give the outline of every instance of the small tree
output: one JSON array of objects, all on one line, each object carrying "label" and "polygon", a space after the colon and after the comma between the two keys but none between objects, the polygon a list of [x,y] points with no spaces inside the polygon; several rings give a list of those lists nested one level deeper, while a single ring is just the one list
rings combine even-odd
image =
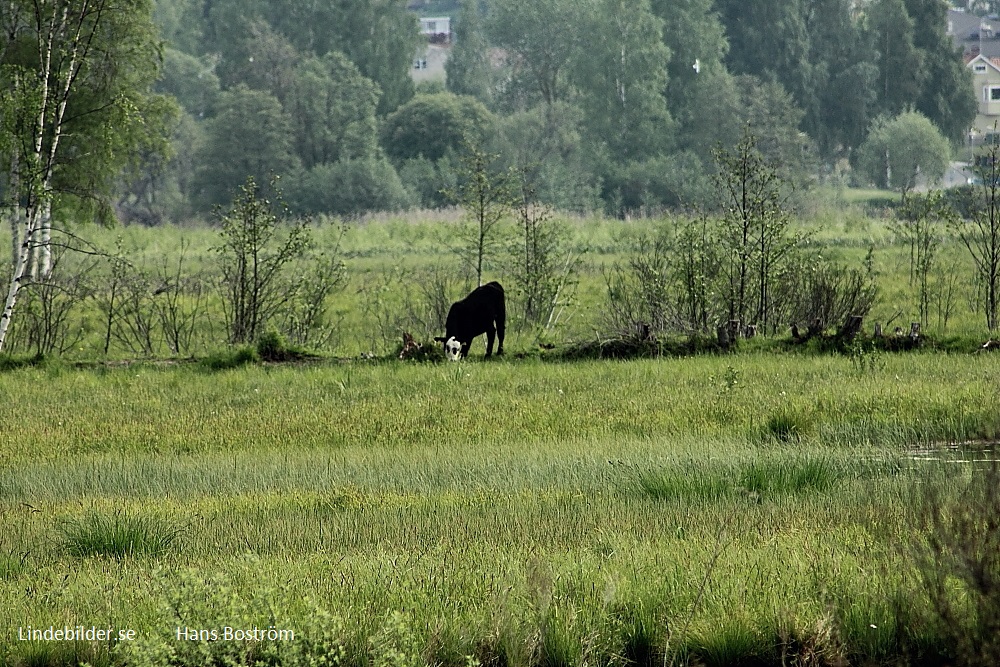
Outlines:
[{"label": "small tree", "polygon": [[579,263],[579,256],[566,246],[564,229],[553,219],[551,210],[537,202],[530,187],[522,180],[521,191],[515,211],[520,234],[515,245],[512,249],[514,278],[518,295],[523,301],[522,305],[523,323],[548,327],[553,325],[562,306],[566,305],[566,292],[572,288]]},{"label": "small tree", "polygon": [[679,286],[680,313],[687,326],[693,331],[709,332],[714,312],[713,295],[722,260],[716,241],[713,237],[717,230],[715,223],[706,216],[680,220],[677,225],[678,234],[676,256],[673,269]]},{"label": "small tree", "polygon": [[940,192],[933,192],[924,197],[910,197],[901,211],[901,219],[895,226],[897,233],[910,247],[910,284],[918,286],[918,301],[920,320],[923,326],[928,326],[930,313],[930,300],[931,292],[929,278],[934,267],[941,242],[941,235],[948,224],[954,225],[955,215],[952,208],[944,202]]},{"label": "small tree", "polygon": [[462,235],[461,245],[453,249],[475,274],[478,285],[482,285],[483,270],[488,257],[496,250],[500,241],[500,224],[510,213],[517,201],[515,191],[516,175],[510,170],[498,171],[493,167],[500,155],[487,153],[471,141],[466,141],[459,172],[459,183],[455,191],[449,194],[450,199],[462,207],[469,224]]},{"label": "small tree", "polygon": [[988,329],[992,332],[998,328],[998,307],[1000,284],[1000,143],[990,143],[988,150],[977,159],[975,170],[980,185],[976,189],[977,204],[970,220],[953,219],[953,227],[972,257],[985,294],[985,312]]},{"label": "small tree", "polygon": [[774,167],[766,161],[756,146],[756,139],[748,127],[743,138],[733,151],[716,150],[715,157],[718,166],[716,185],[722,200],[723,213],[720,240],[722,248],[728,255],[728,301],[729,319],[746,323],[749,316],[765,331],[773,328],[777,305],[774,301],[773,287],[781,268],[787,261],[789,253],[798,241],[788,230],[790,218],[784,205],[783,182]]},{"label": "small tree", "polygon": [[222,272],[222,295],[231,344],[254,342],[268,324],[288,303],[298,291],[299,276],[288,275],[291,262],[303,257],[310,246],[309,231],[306,219],[290,222],[282,204],[277,213],[271,201],[260,196],[260,189],[251,176],[242,187],[230,210],[220,216],[222,244],[215,249],[219,255]]}]

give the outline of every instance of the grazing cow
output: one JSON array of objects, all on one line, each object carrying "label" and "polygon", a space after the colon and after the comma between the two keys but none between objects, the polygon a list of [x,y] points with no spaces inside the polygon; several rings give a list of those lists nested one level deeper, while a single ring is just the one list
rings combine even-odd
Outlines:
[{"label": "grazing cow", "polygon": [[492,356],[495,335],[498,340],[497,355],[502,355],[505,330],[505,297],[503,288],[499,283],[494,281],[481,286],[472,291],[468,296],[452,305],[447,316],[445,336],[433,339],[444,344],[445,353],[449,360],[456,361],[467,356],[472,340],[483,333],[487,335],[487,347],[485,357]]}]

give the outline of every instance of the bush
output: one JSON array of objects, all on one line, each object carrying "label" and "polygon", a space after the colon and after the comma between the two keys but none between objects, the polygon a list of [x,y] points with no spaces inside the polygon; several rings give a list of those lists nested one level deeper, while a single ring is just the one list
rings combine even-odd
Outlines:
[{"label": "bush", "polygon": [[393,166],[384,159],[365,158],[356,160],[342,160],[334,163],[318,165],[305,172],[295,181],[289,184],[286,191],[287,203],[292,211],[299,214],[357,215],[369,211],[395,211],[408,209],[414,205],[414,197],[404,186]]}]

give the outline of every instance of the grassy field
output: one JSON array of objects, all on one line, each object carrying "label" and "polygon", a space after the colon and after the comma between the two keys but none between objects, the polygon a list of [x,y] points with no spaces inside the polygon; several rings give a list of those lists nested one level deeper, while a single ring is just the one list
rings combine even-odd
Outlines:
[{"label": "grassy field", "polygon": [[[947,649],[928,618],[914,554],[923,537],[911,519],[918,486],[942,479],[954,490],[976,474],[973,464],[944,464],[917,450],[946,452],[945,443],[995,440],[1000,432],[999,360],[990,356],[927,354],[886,357],[878,366],[859,368],[846,357],[750,355],[624,362],[503,361],[454,365],[355,362],[294,367],[253,367],[215,373],[192,367],[142,365],[103,371],[70,370],[57,364],[3,374],[0,422],[0,619],[0,662],[7,664],[240,664],[515,665],[642,664],[879,664],[938,655]],[[81,626],[133,630],[135,641],[21,641],[28,629]],[[294,632],[272,641],[226,640],[225,627]],[[187,631],[218,631],[219,641],[185,641]]]},{"label": "grassy field", "polygon": [[[449,302],[462,298],[475,284],[450,245],[461,216],[454,210],[356,220],[348,224],[342,237],[338,221],[317,220],[311,234],[318,250],[336,250],[345,263],[346,281],[327,301],[326,322],[308,346],[321,354],[350,358],[365,354],[385,355],[398,346],[403,329],[425,340],[442,333],[428,310],[428,291],[440,286]],[[874,322],[882,322],[888,330],[920,319],[917,287],[910,277],[910,252],[898,239],[884,210],[861,205],[879,193],[831,192],[793,222],[793,231],[806,237],[802,245],[807,255],[839,263],[848,269],[859,269],[870,249],[880,294],[865,325],[869,333]],[[201,305],[191,342],[176,356],[158,331],[152,337],[153,357],[204,356],[225,347],[227,338],[220,297],[217,247],[222,243],[217,228],[201,224],[106,229],[93,227],[74,230],[105,252],[122,254],[149,282],[149,290],[172,282],[182,245],[185,276],[201,286]],[[552,329],[541,333],[544,340],[563,345],[613,334],[604,318],[608,302],[606,277],[614,265],[625,266],[639,239],[654,236],[658,228],[674,224],[670,219],[640,219],[632,221],[566,217],[558,219],[565,232],[565,246],[578,261],[578,273]],[[940,338],[961,337],[982,342],[988,335],[968,250],[942,230],[943,240],[930,273],[929,317],[924,332]],[[105,355],[106,317],[98,304],[109,299],[109,259],[91,255],[66,257],[61,272],[66,276],[86,274],[87,293],[66,317],[66,359],[89,361],[96,358],[119,360],[148,356],[112,337]],[[486,279],[498,279],[507,287],[510,313],[508,349],[516,353],[535,350],[540,331],[519,321],[516,306],[517,292],[506,248],[498,248],[489,264]],[[8,351],[30,355],[34,351],[15,320]],[[144,308],[153,308],[153,300],[147,298]]]},{"label": "grassy field", "polygon": [[[968,490],[997,473],[989,464],[1000,436],[1000,356],[949,352],[821,354],[815,348],[752,340],[731,353],[628,361],[557,361],[560,348],[602,335],[606,269],[626,260],[629,244],[662,222],[565,219],[570,246],[581,258],[578,291],[566,316],[548,336],[558,349],[539,357],[536,332],[511,324],[506,357],[484,362],[478,344],[463,364],[399,362],[390,355],[424,280],[435,271],[461,273],[446,243],[455,212],[355,221],[341,241],[349,280],[330,302],[330,335],[309,364],[251,364],[230,370],[170,355],[161,342],[154,359],[141,360],[121,345],[104,354],[96,295],[73,311],[83,337],[68,354],[0,372],[0,665],[342,665],[356,667],[567,667],[571,665],[812,665],[991,664],[990,618],[1000,617],[999,596],[984,598],[958,565],[929,569],[935,543],[964,543],[974,559],[999,551],[970,538],[998,539],[990,503]],[[816,252],[855,267],[872,248],[881,291],[870,321],[908,325],[917,310],[906,253],[883,218],[857,206],[831,203],[795,222]],[[120,244],[132,264],[150,270],[175,261],[183,238],[192,274],[215,271],[217,231],[198,225],[86,231],[105,250]],[[942,247],[941,265],[957,289],[949,325],[932,319],[929,334],[938,340],[985,340],[963,251],[953,240]],[[218,303],[212,300],[190,355],[204,357],[220,351]],[[327,220],[313,231],[320,247],[332,247],[340,232]],[[940,516],[966,531],[960,540],[928,518]],[[469,289],[459,276],[446,284],[454,299]],[[83,638],[52,639],[66,627]],[[490,277],[509,280],[501,263]]]}]

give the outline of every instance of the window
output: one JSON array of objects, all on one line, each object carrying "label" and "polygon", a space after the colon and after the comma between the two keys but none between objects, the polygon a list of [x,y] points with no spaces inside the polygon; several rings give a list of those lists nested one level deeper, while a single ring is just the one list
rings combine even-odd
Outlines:
[{"label": "window", "polygon": [[987,69],[986,65],[981,63],[979,63],[974,65],[974,72],[977,73],[985,73]]},{"label": "window", "polygon": [[437,23],[434,21],[428,21],[426,25],[427,25],[427,30],[430,32],[436,32],[437,30]]},{"label": "window", "polygon": [[1000,86],[989,86],[989,101],[1000,101]]}]

